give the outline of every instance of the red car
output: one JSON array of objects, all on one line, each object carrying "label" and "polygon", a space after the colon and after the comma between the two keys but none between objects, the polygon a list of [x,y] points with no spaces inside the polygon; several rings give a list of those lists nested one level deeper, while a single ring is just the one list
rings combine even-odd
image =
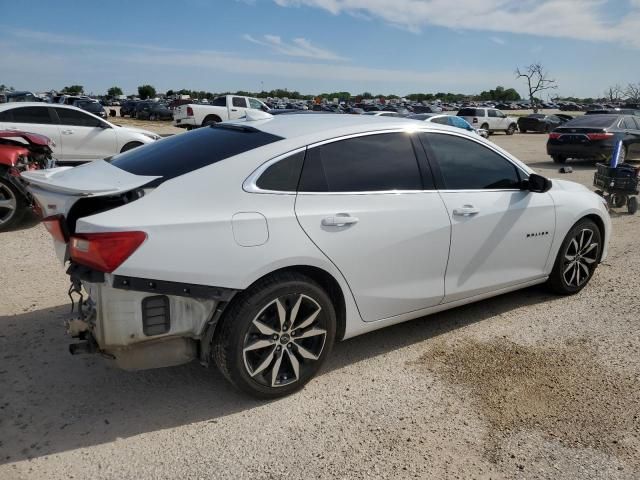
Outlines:
[{"label": "red car", "polygon": [[27,210],[32,209],[37,210],[37,206],[25,188],[20,174],[25,171],[47,168],[52,166],[52,141],[47,137],[37,134],[19,131],[7,130],[0,130],[0,232],[9,229],[19,221]]}]

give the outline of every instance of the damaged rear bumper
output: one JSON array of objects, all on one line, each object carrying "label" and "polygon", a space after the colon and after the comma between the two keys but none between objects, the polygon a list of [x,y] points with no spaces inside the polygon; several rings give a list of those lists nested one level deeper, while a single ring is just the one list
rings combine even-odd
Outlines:
[{"label": "damaged rear bumper", "polygon": [[81,296],[76,316],[67,323],[68,333],[82,341],[70,346],[71,353],[100,353],[114,361],[118,367],[128,370],[138,370],[179,365],[199,358],[206,363],[211,334],[223,308],[237,292],[232,289],[107,274],[72,264],[68,271],[72,281],[71,294],[88,295],[87,299]]}]

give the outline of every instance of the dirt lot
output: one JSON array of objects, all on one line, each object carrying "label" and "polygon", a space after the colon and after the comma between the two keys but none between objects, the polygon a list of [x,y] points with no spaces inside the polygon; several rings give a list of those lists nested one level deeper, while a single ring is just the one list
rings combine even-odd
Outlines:
[{"label": "dirt lot", "polygon": [[[390,328],[338,344],[322,373],[299,394],[273,402],[256,402],[233,391],[215,370],[204,370],[198,364],[133,374],[115,370],[99,357],[70,357],[61,323],[69,311],[66,277],[54,257],[46,231],[32,222],[3,235],[0,264],[0,479],[31,479],[290,478],[635,479],[640,478],[640,255],[640,215],[613,214],[614,231],[608,260],[599,267],[590,285],[578,295],[564,299],[532,288]],[[511,137],[496,135],[493,140],[548,176],[559,177],[544,153],[545,135],[522,134]],[[574,165],[575,171],[562,177],[590,185],[593,165]]]}]

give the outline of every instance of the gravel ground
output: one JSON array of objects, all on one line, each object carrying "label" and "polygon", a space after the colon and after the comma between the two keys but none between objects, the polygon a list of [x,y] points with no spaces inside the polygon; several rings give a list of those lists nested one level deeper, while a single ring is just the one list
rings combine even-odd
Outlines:
[{"label": "gravel ground", "polygon": [[[532,288],[382,330],[338,344],[322,373],[299,394],[271,402],[254,401],[233,391],[218,372],[193,365],[136,373],[117,371],[99,357],[70,357],[62,324],[69,311],[66,276],[55,259],[46,231],[32,221],[2,236],[0,288],[0,479],[40,479],[289,478],[636,479],[640,477],[640,302],[638,297],[640,216],[612,214],[614,231],[608,260],[600,266],[587,289],[568,299],[551,295],[541,288]],[[546,175],[559,176],[544,153],[545,135],[526,134],[491,138]],[[590,185],[593,165],[578,165],[566,178]]]}]

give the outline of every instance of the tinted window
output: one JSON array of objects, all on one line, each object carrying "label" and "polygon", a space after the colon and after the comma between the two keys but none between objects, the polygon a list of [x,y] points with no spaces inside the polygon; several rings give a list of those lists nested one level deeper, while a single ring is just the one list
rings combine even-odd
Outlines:
[{"label": "tinted window", "polygon": [[262,105],[258,100],[251,98],[249,98],[249,104],[250,108],[255,109],[262,109]]},{"label": "tinted window", "polygon": [[420,173],[409,135],[398,133],[365,136],[334,142],[308,150],[300,183],[299,191],[320,192],[382,191],[395,190],[422,190]]},{"label": "tinted window", "polygon": [[424,133],[420,136],[426,140],[438,163],[444,182],[444,188],[450,190],[519,188],[520,182],[516,167],[506,159],[489,149],[473,141],[452,135],[429,133]]},{"label": "tinted window", "polygon": [[624,128],[627,129],[636,129],[635,123],[631,117],[624,117],[623,121],[624,123]]},{"label": "tinted window", "polygon": [[24,107],[20,108],[12,109],[13,122],[20,123],[49,124],[53,123],[50,117],[49,112],[47,107]]},{"label": "tinted window", "polygon": [[238,97],[233,97],[232,99],[232,103],[234,107],[246,108],[246,102],[244,98]]},{"label": "tinted window", "polygon": [[632,117],[636,125],[636,129],[640,130],[640,117]]},{"label": "tinted window", "polygon": [[478,112],[475,108],[463,108],[456,114],[459,116],[472,116],[470,117],[477,116],[482,116],[482,112]]},{"label": "tinted window", "polygon": [[8,122],[12,121],[12,117],[11,110],[6,110],[8,111],[0,112],[0,122]]},{"label": "tinted window", "polygon": [[131,150],[114,157],[111,163],[124,170],[137,175],[158,176],[163,177],[151,183],[148,186],[156,186],[167,180],[218,162],[225,159],[274,142],[283,138],[253,129],[232,128],[228,126],[218,126],[202,128],[178,135]]},{"label": "tinted window", "polygon": [[497,111],[493,110],[488,110],[488,117],[490,117],[494,118],[499,116]]},{"label": "tinted window", "polygon": [[56,108],[56,111],[60,119],[60,123],[64,125],[74,126],[95,127],[99,126],[101,124],[100,120],[86,114],[82,112],[75,110],[63,108]]},{"label": "tinted window", "polygon": [[263,190],[270,190],[288,192],[293,192],[297,191],[298,183],[306,152],[302,151],[279,161],[268,167],[255,184]]},{"label": "tinted window", "polygon": [[215,106],[220,106],[225,107],[226,105],[226,97],[218,97],[209,103],[212,105]]}]

